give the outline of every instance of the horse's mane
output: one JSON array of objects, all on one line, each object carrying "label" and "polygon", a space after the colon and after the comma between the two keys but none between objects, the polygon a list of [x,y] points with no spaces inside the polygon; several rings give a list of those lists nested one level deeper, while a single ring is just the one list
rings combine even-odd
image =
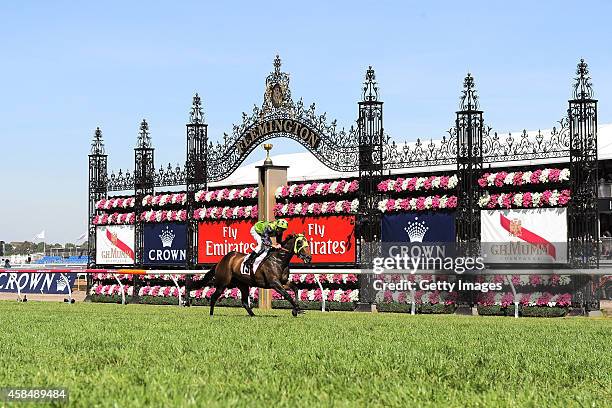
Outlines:
[{"label": "horse's mane", "polygon": [[285,244],[288,241],[297,237],[298,234],[292,233],[288,235],[284,239],[281,244]]}]

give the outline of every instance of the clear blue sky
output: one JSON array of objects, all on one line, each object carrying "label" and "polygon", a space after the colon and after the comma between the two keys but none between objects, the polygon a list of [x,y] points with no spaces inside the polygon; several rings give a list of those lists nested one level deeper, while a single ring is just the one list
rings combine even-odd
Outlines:
[{"label": "clear blue sky", "polygon": [[[95,126],[102,127],[111,169],[133,166],[133,149],[140,120],[148,118],[158,163],[185,161],[185,125],[192,95],[197,91],[203,98],[210,137],[216,138],[240,121],[241,113],[261,103],[265,79],[276,53],[281,55],[284,70],[291,74],[292,96],[316,105],[347,127],[354,122],[363,74],[369,64],[375,68],[385,106],[385,129],[395,139],[438,138],[452,125],[463,78],[469,69],[475,77],[487,123],[501,132],[551,127],[564,114],[577,61],[583,56],[590,65],[596,97],[600,100],[599,123],[612,122],[612,74],[611,29],[612,2],[529,1],[499,2],[386,1],[218,2],[3,2],[0,6],[0,123],[2,194],[0,201],[0,240],[28,240],[45,228],[48,241],[65,243],[85,232],[87,205],[87,154]],[[301,147],[285,141],[275,152],[299,151]]]}]

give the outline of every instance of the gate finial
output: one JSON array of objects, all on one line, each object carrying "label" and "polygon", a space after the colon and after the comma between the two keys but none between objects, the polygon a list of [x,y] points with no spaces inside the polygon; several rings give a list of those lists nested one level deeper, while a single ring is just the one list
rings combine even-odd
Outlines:
[{"label": "gate finial", "polygon": [[278,54],[277,54],[274,60],[273,66],[274,64],[275,73],[280,74],[281,62],[281,60]]},{"label": "gate finial", "polygon": [[460,105],[460,110],[478,110],[478,96],[476,92],[474,79],[469,72],[464,80],[462,93]]},{"label": "gate finial", "polygon": [[151,140],[149,130],[149,126],[146,120],[147,119],[143,119],[140,125],[140,129],[137,141],[137,148],[150,148],[151,146]]},{"label": "gate finial", "polygon": [[378,89],[376,80],[375,76],[375,72],[372,66],[369,66],[366,72],[364,85],[363,92],[363,101],[378,101]]},{"label": "gate finial", "polygon": [[95,131],[93,140],[92,141],[91,150],[91,154],[94,155],[102,155],[105,153],[103,140],[102,133],[99,127],[97,127]]},{"label": "gate finial", "polygon": [[193,98],[193,100],[192,105],[190,113],[190,123],[193,124],[200,124],[204,122],[204,118],[201,106],[201,99],[198,94],[197,92]]},{"label": "gate finial", "polygon": [[576,74],[578,75],[575,79],[573,97],[574,95],[574,99],[592,99],[593,95],[593,91],[587,63],[582,58],[577,66]]}]

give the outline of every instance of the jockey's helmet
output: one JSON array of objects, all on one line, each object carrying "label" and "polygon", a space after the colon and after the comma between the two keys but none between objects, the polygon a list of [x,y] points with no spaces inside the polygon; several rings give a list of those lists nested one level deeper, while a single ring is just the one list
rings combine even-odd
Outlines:
[{"label": "jockey's helmet", "polygon": [[275,222],[277,228],[285,230],[288,228],[288,224],[287,220],[283,219],[277,219]]}]

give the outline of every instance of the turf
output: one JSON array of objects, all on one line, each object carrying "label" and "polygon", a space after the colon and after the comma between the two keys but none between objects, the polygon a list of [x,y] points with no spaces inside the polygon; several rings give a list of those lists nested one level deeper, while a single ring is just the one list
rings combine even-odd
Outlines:
[{"label": "turf", "polygon": [[465,406],[612,406],[612,319],[563,318],[555,319],[411,315],[308,312],[304,317],[292,318],[288,310],[277,310],[249,319],[241,309],[219,308],[214,320],[208,319],[208,308],[77,303],[73,304],[0,302],[1,329],[0,334],[0,386],[63,386],[69,389],[71,406],[152,406],[159,407],[182,406]]}]

